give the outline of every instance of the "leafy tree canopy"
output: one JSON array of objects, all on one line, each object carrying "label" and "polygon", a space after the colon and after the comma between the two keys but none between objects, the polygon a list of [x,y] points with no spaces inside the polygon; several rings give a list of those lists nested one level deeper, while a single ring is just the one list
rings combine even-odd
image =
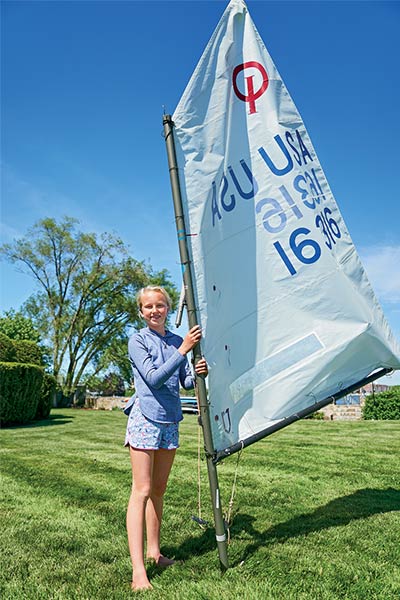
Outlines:
[{"label": "leafy tree canopy", "polygon": [[89,391],[98,393],[99,395],[106,396],[125,396],[125,386],[124,381],[120,374],[116,372],[110,372],[104,376],[90,375],[84,379],[84,383]]},{"label": "leafy tree canopy", "polygon": [[128,329],[139,325],[140,321],[135,298],[138,289],[149,284],[165,285],[176,305],[177,293],[165,270],[154,273],[150,266],[131,257],[122,240],[115,235],[107,233],[100,234],[80,232],[77,219],[65,217],[58,223],[55,219],[47,218],[36,223],[26,236],[0,248],[0,252],[5,259],[16,264],[35,279],[39,289],[27,301],[22,309],[25,316],[31,319],[40,336],[51,346],[53,374],[60,380],[62,375],[64,392],[69,393],[75,389],[88,368],[94,375],[110,366],[111,361],[118,358],[112,347],[120,345],[125,338],[125,353]]},{"label": "leafy tree canopy", "polygon": [[39,343],[40,341],[40,335],[33,323],[32,320],[25,316],[21,312],[17,312],[13,309],[4,312],[4,316],[0,317],[0,332],[3,333],[13,340],[27,340]]}]

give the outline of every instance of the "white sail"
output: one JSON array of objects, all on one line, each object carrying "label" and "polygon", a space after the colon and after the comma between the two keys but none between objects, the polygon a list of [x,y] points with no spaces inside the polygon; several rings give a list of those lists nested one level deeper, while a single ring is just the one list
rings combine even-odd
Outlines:
[{"label": "white sail", "polygon": [[190,255],[193,263],[195,295],[204,336],[202,349],[210,367],[208,382],[212,428],[215,448],[220,451],[250,437],[356,383],[379,367],[400,369],[400,352],[366,276],[301,118],[249,15],[243,0],[231,0],[195,70],[174,114],[175,136]]}]

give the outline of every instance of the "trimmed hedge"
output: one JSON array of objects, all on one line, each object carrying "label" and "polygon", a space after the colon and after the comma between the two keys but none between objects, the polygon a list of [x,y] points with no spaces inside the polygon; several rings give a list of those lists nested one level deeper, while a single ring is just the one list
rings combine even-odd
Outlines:
[{"label": "trimmed hedge", "polygon": [[52,405],[52,401],[56,386],[56,379],[43,371],[43,351],[35,342],[27,340],[13,340],[4,334],[0,332],[0,424],[23,423],[36,419],[44,419],[49,416]]},{"label": "trimmed hedge", "polygon": [[19,363],[0,362],[0,424],[24,423],[33,420],[35,417],[41,393],[44,373],[42,368],[36,365],[23,364]]},{"label": "trimmed hedge", "polygon": [[6,335],[0,331],[0,362],[11,362],[15,361],[15,350],[13,341]]},{"label": "trimmed hedge", "polygon": [[49,416],[53,403],[53,398],[55,394],[56,390],[57,381],[55,377],[47,373],[43,373],[43,381],[41,390],[41,394],[39,400],[36,412],[35,419],[45,419]]},{"label": "trimmed hedge", "polygon": [[15,357],[14,362],[37,365],[43,366],[43,353],[41,349],[35,342],[27,340],[12,340],[14,346],[15,352]]},{"label": "trimmed hedge", "polygon": [[393,386],[390,390],[375,394],[368,395],[366,398],[362,413],[365,420],[400,420],[400,386]]}]

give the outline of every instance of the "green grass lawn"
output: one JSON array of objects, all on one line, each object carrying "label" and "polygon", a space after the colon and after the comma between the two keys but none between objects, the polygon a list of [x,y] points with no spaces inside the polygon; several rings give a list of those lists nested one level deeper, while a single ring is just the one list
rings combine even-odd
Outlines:
[{"label": "green grass lawn", "polygon": [[[131,485],[128,452],[123,446],[126,418],[122,413],[59,409],[53,411],[49,420],[1,431],[1,537],[0,596],[5,599],[114,599],[144,596],[157,599],[264,600],[392,599],[400,597],[400,421],[330,422],[307,420],[299,422],[244,450],[240,461],[229,548],[231,568],[221,576],[212,528],[201,529],[190,517],[198,514],[197,487],[197,420],[193,415],[186,416],[181,427],[181,444],[167,490],[162,551],[180,562],[162,573],[149,566],[154,591],[134,595],[130,590],[131,571],[125,531],[125,512]],[[218,467],[224,506],[228,505],[237,458],[231,457]],[[202,517],[212,522],[205,462],[202,461]]]}]

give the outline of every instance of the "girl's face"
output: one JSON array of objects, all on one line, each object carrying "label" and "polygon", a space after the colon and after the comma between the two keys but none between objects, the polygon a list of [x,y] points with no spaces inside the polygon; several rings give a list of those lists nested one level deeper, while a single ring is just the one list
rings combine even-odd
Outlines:
[{"label": "girl's face", "polygon": [[168,313],[169,308],[165,298],[161,292],[155,291],[148,291],[143,294],[141,300],[141,313],[148,327],[163,335],[165,332],[165,323]]}]

